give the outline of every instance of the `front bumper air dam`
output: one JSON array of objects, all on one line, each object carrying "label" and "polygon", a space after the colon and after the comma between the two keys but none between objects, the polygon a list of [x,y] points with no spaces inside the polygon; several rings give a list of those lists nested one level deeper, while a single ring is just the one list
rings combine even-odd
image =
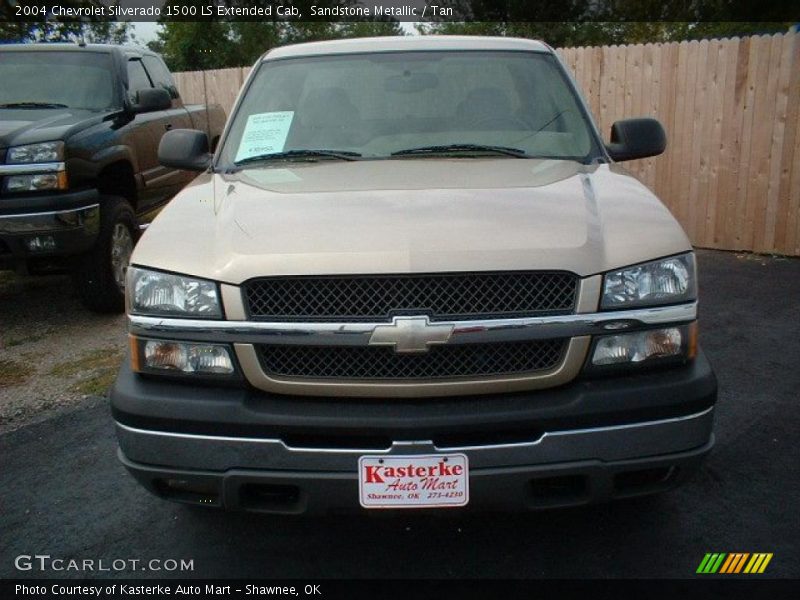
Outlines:
[{"label": "front bumper air dam", "polygon": [[[713,418],[717,382],[702,352],[692,364],[680,368],[606,379],[577,381],[553,390],[492,396],[434,399],[430,401],[317,399],[276,396],[245,389],[212,388],[141,378],[124,367],[111,393],[122,463],[147,489],[163,498],[195,504],[285,514],[358,510],[357,461],[361,455],[396,455],[464,452],[470,460],[470,509],[513,510],[571,506],[668,490],[686,480],[714,445]],[[500,439],[511,430],[514,438]]]},{"label": "front bumper air dam", "polygon": [[62,194],[54,194],[52,198],[48,197],[48,209],[37,211],[32,210],[0,213],[0,257],[12,261],[22,261],[29,258],[42,257],[68,256],[83,253],[92,248],[98,236],[100,225],[100,208],[96,189]]}]

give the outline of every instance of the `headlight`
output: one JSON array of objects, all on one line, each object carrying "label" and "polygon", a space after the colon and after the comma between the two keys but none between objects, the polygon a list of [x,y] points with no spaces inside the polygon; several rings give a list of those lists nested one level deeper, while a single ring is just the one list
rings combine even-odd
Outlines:
[{"label": "headlight", "polygon": [[596,338],[591,355],[590,368],[632,365],[643,363],[650,365],[681,362],[694,358],[696,351],[697,324],[694,322],[686,325],[619,334],[600,336]]},{"label": "headlight", "polygon": [[134,371],[140,373],[148,373],[164,375],[220,377],[230,379],[238,377],[230,347],[222,344],[151,339],[144,339],[131,336],[131,364]]},{"label": "headlight", "polygon": [[211,281],[133,267],[128,268],[128,289],[130,311],[135,314],[155,316],[169,316],[203,318],[221,318],[222,314],[218,293],[217,284]]},{"label": "headlight", "polygon": [[8,149],[6,162],[10,164],[17,164],[55,162],[63,160],[64,156],[64,142],[60,141],[49,142],[13,147]]},{"label": "headlight", "polygon": [[600,308],[606,309],[625,308],[640,306],[652,306],[690,301],[696,299],[696,282],[694,253],[687,254],[642,264],[607,273],[604,278],[603,294]]},{"label": "headlight", "polygon": [[63,170],[55,173],[46,173],[6,176],[4,184],[4,190],[10,193],[31,192],[53,190],[62,190],[68,187],[66,174]]}]

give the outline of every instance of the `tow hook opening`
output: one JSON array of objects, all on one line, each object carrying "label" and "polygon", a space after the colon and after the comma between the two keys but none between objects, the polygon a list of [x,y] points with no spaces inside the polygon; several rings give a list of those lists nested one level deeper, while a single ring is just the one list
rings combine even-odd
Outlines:
[{"label": "tow hook opening", "polygon": [[215,506],[219,506],[220,500],[218,485],[215,481],[211,480],[179,479],[180,478],[166,478],[153,480],[153,485],[158,494],[168,499],[187,503]]},{"label": "tow hook opening", "polygon": [[531,479],[529,485],[532,500],[535,505],[544,506],[551,504],[573,503],[578,504],[588,500],[588,484],[587,477],[583,475],[565,475],[561,476]]},{"label": "tow hook opening", "polygon": [[239,504],[244,509],[268,512],[295,513],[302,512],[300,487],[291,485],[245,483],[239,489]]},{"label": "tow hook opening", "polygon": [[617,496],[625,496],[642,494],[657,490],[667,486],[674,480],[677,475],[678,469],[674,466],[661,467],[628,471],[615,474],[614,479],[614,490]]}]

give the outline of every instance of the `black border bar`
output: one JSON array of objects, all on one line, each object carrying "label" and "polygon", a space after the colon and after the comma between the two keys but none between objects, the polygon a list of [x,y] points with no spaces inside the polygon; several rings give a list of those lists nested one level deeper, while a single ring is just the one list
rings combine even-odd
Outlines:
[{"label": "black border bar", "polygon": [[[175,579],[146,580],[114,579],[71,580],[67,579],[23,579],[3,580],[0,584],[0,596],[5,599],[30,598],[51,598],[65,600],[81,598],[121,599],[128,598],[290,598],[336,600],[389,600],[493,598],[530,600],[540,598],[609,600],[646,598],[650,600],[665,598],[672,600],[700,598],[704,600],[737,598],[778,600],[796,598],[800,592],[800,579],[784,580],[766,579],[761,576],[732,575],[728,576],[699,576],[693,579],[649,580],[560,580],[556,579],[534,580],[413,580],[331,580],[319,578],[311,580]],[[186,595],[175,593],[179,585],[191,590],[192,594]]]},{"label": "black border bar", "polygon": [[69,21],[223,21],[279,22],[384,21],[435,23],[480,21],[505,23],[542,22],[729,22],[782,23],[789,27],[800,22],[800,3],[789,0],[629,0],[0,0],[0,21],[16,22]]}]

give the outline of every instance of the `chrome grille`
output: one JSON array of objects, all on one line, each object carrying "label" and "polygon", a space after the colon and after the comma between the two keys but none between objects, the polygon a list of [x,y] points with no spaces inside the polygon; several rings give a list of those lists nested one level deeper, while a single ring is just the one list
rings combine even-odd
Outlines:
[{"label": "chrome grille", "polygon": [[388,320],[399,314],[427,314],[433,320],[460,320],[478,318],[496,318],[544,314],[569,314],[575,310],[577,278],[574,274],[562,272],[494,272],[490,273],[468,273],[409,275],[276,277],[251,280],[244,285],[244,296],[249,318],[271,320]]},{"label": "chrome grille", "polygon": [[262,369],[269,376],[293,378],[373,380],[417,380],[518,374],[549,370],[560,364],[567,344],[565,339],[544,340],[482,344],[433,346],[427,353],[409,354],[396,353],[393,349],[384,347],[273,345],[258,345],[257,350]]}]

